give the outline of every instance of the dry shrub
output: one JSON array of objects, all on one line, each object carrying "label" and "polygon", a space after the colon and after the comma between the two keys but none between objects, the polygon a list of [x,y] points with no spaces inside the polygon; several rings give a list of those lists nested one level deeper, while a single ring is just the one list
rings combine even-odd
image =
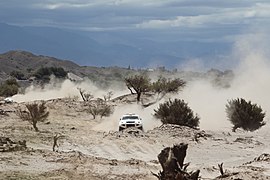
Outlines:
[{"label": "dry shrub", "polygon": [[85,101],[89,101],[93,99],[95,97],[89,92],[85,92],[87,91],[80,89],[82,88],[76,88],[78,89],[81,96],[84,102]]},{"label": "dry shrub", "polygon": [[102,117],[106,117],[110,116],[113,112],[114,110],[113,106],[108,104],[105,101],[101,100],[96,101],[98,102],[92,103],[88,106],[87,112],[91,114],[93,117],[94,120],[98,114],[102,119]]},{"label": "dry shrub", "polygon": [[25,105],[27,110],[28,111],[24,111],[20,109],[17,112],[17,114],[22,120],[30,122],[33,126],[35,130],[35,131],[39,131],[37,127],[37,123],[39,122],[43,122],[48,118],[49,114],[48,110],[47,112],[47,107],[45,106],[45,102],[41,102],[40,104],[36,103],[28,104]]}]

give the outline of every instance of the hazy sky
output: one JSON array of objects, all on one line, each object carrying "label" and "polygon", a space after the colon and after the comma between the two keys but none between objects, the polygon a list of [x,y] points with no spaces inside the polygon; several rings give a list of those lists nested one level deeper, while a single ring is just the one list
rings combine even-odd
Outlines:
[{"label": "hazy sky", "polygon": [[88,30],[141,30],[175,32],[187,31],[191,32],[195,32],[207,29],[210,31],[221,31],[227,35],[222,38],[230,38],[230,36],[246,28],[264,26],[270,22],[270,0],[0,0],[0,22],[19,25],[49,26]]}]

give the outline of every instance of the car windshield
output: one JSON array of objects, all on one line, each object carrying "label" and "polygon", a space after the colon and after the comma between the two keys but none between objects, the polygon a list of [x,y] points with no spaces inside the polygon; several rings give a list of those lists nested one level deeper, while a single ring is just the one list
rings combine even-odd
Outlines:
[{"label": "car windshield", "polygon": [[122,119],[124,120],[129,119],[139,119],[138,116],[124,116]]}]

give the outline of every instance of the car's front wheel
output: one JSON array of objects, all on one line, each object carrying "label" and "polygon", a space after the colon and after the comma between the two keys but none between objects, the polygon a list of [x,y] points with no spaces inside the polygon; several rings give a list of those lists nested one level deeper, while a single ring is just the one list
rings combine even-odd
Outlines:
[{"label": "car's front wheel", "polygon": [[120,127],[119,126],[119,131],[123,131],[124,128]]}]

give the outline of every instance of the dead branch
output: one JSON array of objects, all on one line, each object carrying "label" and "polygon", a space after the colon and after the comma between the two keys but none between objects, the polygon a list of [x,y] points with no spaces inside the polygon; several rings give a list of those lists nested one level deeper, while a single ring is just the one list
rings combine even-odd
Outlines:
[{"label": "dead branch", "polygon": [[162,179],[160,179],[161,173],[162,172],[157,173],[159,174],[153,173],[151,170],[151,174],[156,177],[160,180]]},{"label": "dead branch", "polygon": [[183,166],[183,171],[186,171],[188,166],[190,165],[190,161],[189,163],[185,163]]},{"label": "dead branch", "polygon": [[58,139],[64,137],[63,135],[58,134],[54,136],[53,139],[53,151],[55,151],[55,147],[59,148],[59,144],[57,143]]},{"label": "dead branch", "polygon": [[90,93],[86,93],[85,90],[80,89],[82,88],[76,88],[78,89],[81,96],[84,102],[85,101],[89,101],[95,97]]},{"label": "dead branch", "polygon": [[221,174],[221,177],[225,176],[224,175],[223,167],[223,163],[219,164],[218,163],[219,170]]},{"label": "dead branch", "polygon": [[166,94],[162,94],[161,98],[160,96],[159,98],[159,94],[158,94],[156,99],[154,101],[146,103],[143,102],[143,100],[141,100],[142,107],[145,108],[146,108],[155,104],[159,102],[165,95]]},{"label": "dead branch", "polygon": [[114,92],[110,91],[105,95],[103,97],[105,102],[110,101],[113,95],[113,93]]},{"label": "dead branch", "polygon": [[145,104],[142,102],[142,107],[145,108],[146,108],[152,105],[157,103],[157,101],[153,101],[155,102],[152,102]]},{"label": "dead branch", "polygon": [[84,96],[84,91],[80,88],[76,88],[78,89],[81,96],[84,102],[85,101],[86,101],[85,97]]}]

